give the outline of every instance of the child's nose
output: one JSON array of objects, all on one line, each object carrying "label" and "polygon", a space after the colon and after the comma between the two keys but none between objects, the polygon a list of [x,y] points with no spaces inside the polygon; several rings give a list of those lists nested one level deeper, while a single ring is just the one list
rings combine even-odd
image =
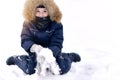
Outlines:
[{"label": "child's nose", "polygon": [[44,14],[40,13],[39,16],[40,17],[44,17]]}]

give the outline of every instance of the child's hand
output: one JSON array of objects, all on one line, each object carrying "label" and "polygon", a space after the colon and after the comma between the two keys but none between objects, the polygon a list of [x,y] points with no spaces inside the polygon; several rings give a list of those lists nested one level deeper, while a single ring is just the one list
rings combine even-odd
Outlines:
[{"label": "child's hand", "polygon": [[43,47],[41,45],[33,44],[31,48],[30,47],[30,52],[36,53],[40,53],[40,51],[41,51]]}]

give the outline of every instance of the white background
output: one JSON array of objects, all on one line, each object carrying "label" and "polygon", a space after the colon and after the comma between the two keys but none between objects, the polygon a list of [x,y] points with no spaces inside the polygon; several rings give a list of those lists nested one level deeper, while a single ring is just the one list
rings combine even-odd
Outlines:
[{"label": "white background", "polygon": [[[76,52],[80,54],[83,60],[79,63],[73,63],[72,67],[69,73],[62,76],[54,76],[46,77],[42,79],[39,77],[40,80],[70,80],[120,80],[120,68],[119,70],[120,65],[119,60],[120,62],[120,28],[119,30],[120,24],[120,2],[116,0],[55,0],[56,3],[59,7],[63,15],[62,22],[64,29],[64,35],[63,52]],[[29,80],[37,80],[35,74],[30,76],[23,75],[22,71],[16,66],[10,66],[12,67],[7,66],[5,62],[8,57],[12,55],[19,55],[26,54],[26,53],[21,47],[20,41],[20,37],[22,26],[24,19],[22,15],[22,12],[25,0],[18,0],[20,1],[14,0],[2,0],[4,1],[0,1],[0,59],[1,63],[0,68],[0,80],[9,80],[7,79],[14,80],[22,80],[20,79]]]}]

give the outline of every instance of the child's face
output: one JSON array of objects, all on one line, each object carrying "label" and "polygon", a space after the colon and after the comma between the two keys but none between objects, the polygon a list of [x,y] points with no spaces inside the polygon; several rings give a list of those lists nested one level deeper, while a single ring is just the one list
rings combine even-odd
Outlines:
[{"label": "child's face", "polygon": [[38,17],[43,18],[48,16],[48,12],[46,8],[37,8],[36,13],[36,17]]}]

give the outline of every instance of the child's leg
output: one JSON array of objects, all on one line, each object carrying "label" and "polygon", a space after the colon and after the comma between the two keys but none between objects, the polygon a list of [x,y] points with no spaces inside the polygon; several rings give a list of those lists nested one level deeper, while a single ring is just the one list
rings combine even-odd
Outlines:
[{"label": "child's leg", "polygon": [[36,61],[35,63],[34,59],[32,59],[32,57],[25,55],[21,55],[19,56],[12,56],[7,59],[7,62],[8,66],[10,61],[11,62],[12,60],[12,64],[9,65],[16,65],[23,71],[23,72],[27,74],[31,74],[35,73],[35,70],[34,69],[36,65]]},{"label": "child's leg", "polygon": [[81,60],[80,56],[76,53],[61,53],[61,56],[57,57],[56,59],[59,66],[61,70],[61,72],[59,73],[64,74],[66,73],[70,70],[72,62],[79,62]]},{"label": "child's leg", "polygon": [[70,70],[72,61],[70,59],[67,54],[63,53],[62,54],[62,55],[56,59],[59,66],[61,70],[60,73],[61,75],[66,73]]}]

